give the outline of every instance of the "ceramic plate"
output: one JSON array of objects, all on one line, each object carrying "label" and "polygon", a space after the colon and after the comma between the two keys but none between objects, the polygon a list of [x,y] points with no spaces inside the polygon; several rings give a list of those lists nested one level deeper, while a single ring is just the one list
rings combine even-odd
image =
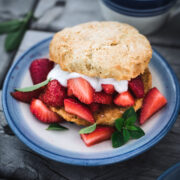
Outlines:
[{"label": "ceramic plate", "polygon": [[151,147],[164,137],[175,121],[178,114],[179,106],[179,83],[174,73],[171,68],[163,58],[154,49],[152,59],[149,65],[152,74],[153,86],[155,86],[164,94],[168,101],[168,105],[154,115],[149,121],[142,126],[143,130],[145,131],[146,135],[137,140],[131,140],[125,145],[119,148],[113,149],[109,140],[88,148],[85,146],[78,133],[80,127],[69,123],[62,123],[70,130],[61,132],[47,131],[46,129],[48,125],[42,123],[35,119],[29,110],[29,105],[24,103],[18,102],[9,95],[15,88],[20,87],[30,86],[32,83],[28,69],[32,61],[37,58],[48,57],[48,50],[51,37],[37,44],[24,53],[14,64],[10,69],[4,83],[2,96],[4,112],[7,120],[11,128],[14,132],[25,144],[38,153],[54,160],[66,163],[80,165],[94,166],[108,164],[122,161],[135,156],[145,151]]},{"label": "ceramic plate", "polygon": [[171,167],[164,172],[163,173],[160,177],[159,176],[157,180],[176,180],[180,179],[180,162],[176,164]]}]

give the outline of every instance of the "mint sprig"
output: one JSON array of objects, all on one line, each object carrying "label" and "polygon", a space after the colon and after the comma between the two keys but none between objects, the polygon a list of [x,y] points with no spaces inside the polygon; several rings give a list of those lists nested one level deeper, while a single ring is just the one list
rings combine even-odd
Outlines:
[{"label": "mint sprig", "polygon": [[131,138],[133,139],[137,139],[145,135],[144,131],[139,127],[135,127],[138,129],[136,130],[129,131],[130,133]]},{"label": "mint sprig", "polygon": [[115,121],[115,125],[116,131],[112,134],[111,138],[112,142],[112,146],[115,148],[119,147],[123,145],[129,141],[131,139],[137,139],[145,135],[144,131],[139,127],[135,125],[134,125],[137,119],[137,116],[135,111],[133,107],[131,107],[125,111],[121,118],[116,119]]},{"label": "mint sprig", "polygon": [[123,145],[124,143],[124,141],[122,133],[120,133],[117,131],[115,131],[112,135],[111,137],[112,143],[113,148],[117,148]]},{"label": "mint sprig", "polygon": [[0,34],[7,34],[4,45],[7,52],[12,51],[18,48],[19,45],[28,27],[30,21],[34,19],[33,15],[34,14],[30,11],[24,18],[19,20],[17,19],[5,22],[1,22],[0,25]]},{"label": "mint sprig", "polygon": [[44,81],[35,85],[28,87],[20,88],[14,89],[17,91],[24,92],[28,92],[33,91],[42,87],[48,84],[51,79],[48,79]]},{"label": "mint sprig", "polygon": [[[16,30],[14,29],[12,29],[12,31],[6,31],[6,33],[8,32],[8,34],[5,40],[5,48],[7,52],[11,51],[17,48],[18,48],[19,45],[23,37],[25,32],[26,32],[28,25],[30,21],[33,16],[33,13],[30,11],[21,22],[21,24],[20,22],[18,29],[16,26]],[[10,24],[11,24],[10,27],[15,26],[14,22],[11,21]],[[9,23],[7,22],[6,22],[7,24]],[[6,28],[5,28],[6,30],[8,29]],[[16,25],[18,26],[17,23]]]},{"label": "mint sprig", "polygon": [[124,125],[124,119],[122,118],[118,118],[117,120],[116,118],[115,125],[116,129],[120,132],[121,132]]},{"label": "mint sprig", "polygon": [[61,124],[55,123],[51,123],[53,124],[50,124],[46,130],[53,130],[58,131],[67,130],[69,129],[65,127],[60,125]]},{"label": "mint sprig", "polygon": [[79,134],[87,134],[93,132],[96,128],[96,123],[93,124],[93,125],[83,128],[79,131]]},{"label": "mint sprig", "polygon": [[13,20],[9,21],[0,23],[0,34],[8,33],[13,32],[20,28],[20,27],[23,23],[23,20]]},{"label": "mint sprig", "polygon": [[122,118],[126,120],[127,119],[130,117],[132,117],[132,116],[137,118],[137,117],[136,113],[133,107],[128,108],[124,113],[123,112]]}]

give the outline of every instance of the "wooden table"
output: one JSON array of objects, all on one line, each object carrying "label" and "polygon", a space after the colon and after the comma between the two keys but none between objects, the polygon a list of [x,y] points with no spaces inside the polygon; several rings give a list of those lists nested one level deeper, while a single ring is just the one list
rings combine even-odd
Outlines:
[{"label": "wooden table", "polygon": [[[51,180],[68,179],[73,180],[80,179],[87,180],[92,179],[101,180],[106,179],[113,180],[155,180],[161,173],[174,164],[180,161],[180,116],[178,116],[177,120],[173,127],[163,140],[146,152],[134,158],[127,161],[106,166],[90,167],[74,166],[56,162],[39,155],[30,149],[17,138],[10,129],[6,122],[1,105],[0,103],[0,179],[19,179],[34,180],[38,179],[43,180]],[[180,15],[178,15],[170,21],[158,32],[148,37],[150,40],[152,45],[165,57],[176,73],[180,81]],[[74,23],[76,24],[93,19],[101,20],[103,18],[99,14],[98,6],[96,1],[86,0],[83,4],[89,6],[89,12],[96,12],[93,16],[87,15],[85,11],[80,12],[83,8],[77,7],[75,3],[71,0],[69,0],[67,8],[61,20],[63,26],[69,26]],[[16,54],[15,59],[32,45],[41,40],[52,35],[53,33],[32,30],[28,30],[19,49]],[[40,29],[38,24],[32,24],[31,28]],[[80,18],[80,14],[86,14],[84,18]],[[74,17],[67,17],[73,13]],[[82,3],[83,0],[79,0],[76,2]],[[71,7],[74,7],[72,11]]]}]

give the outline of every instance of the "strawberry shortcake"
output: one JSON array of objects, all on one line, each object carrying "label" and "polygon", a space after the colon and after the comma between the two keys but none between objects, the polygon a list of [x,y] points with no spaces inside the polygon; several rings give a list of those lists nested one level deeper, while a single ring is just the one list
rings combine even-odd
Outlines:
[{"label": "strawberry shortcake", "polygon": [[[89,146],[105,140],[111,138],[113,142],[113,147],[118,147],[126,142],[130,138],[140,138],[144,133],[142,129],[134,124],[137,119],[140,125],[145,123],[150,117],[167,103],[166,99],[156,87],[152,87],[152,78],[148,65],[152,56],[152,49],[150,44],[146,37],[141,34],[133,27],[126,24],[115,22],[91,22],[65,29],[55,34],[50,44],[49,53],[50,59],[37,59],[32,62],[29,68],[33,83],[37,85],[28,88],[18,89],[10,94],[16,99],[30,104],[30,109],[33,115],[42,122],[47,123],[58,123],[64,120],[70,122],[87,127],[81,131],[81,137],[87,146]],[[138,109],[141,109],[138,117],[136,113]],[[122,139],[120,133],[122,134]]]}]

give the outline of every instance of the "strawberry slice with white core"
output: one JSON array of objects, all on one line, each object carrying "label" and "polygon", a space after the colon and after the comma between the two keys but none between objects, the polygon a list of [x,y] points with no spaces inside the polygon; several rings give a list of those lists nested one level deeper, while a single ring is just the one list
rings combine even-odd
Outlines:
[{"label": "strawberry slice with white core", "polygon": [[58,115],[54,112],[51,111],[41,100],[37,99],[33,99],[30,105],[30,109],[33,115],[39,120],[44,123],[53,123],[60,122],[62,120],[59,115]]},{"label": "strawberry slice with white core", "polygon": [[84,142],[87,146],[91,146],[93,145],[109,139],[110,139],[113,132],[114,132],[114,128],[112,127],[101,126],[97,126],[95,130],[96,131],[91,132],[93,133],[85,134],[81,134],[81,137]]},{"label": "strawberry slice with white core", "polygon": [[133,97],[129,91],[127,91],[122,93],[121,93],[116,96],[114,100],[114,102],[116,105],[125,107],[129,106],[133,106],[135,103],[135,101]]},{"label": "strawberry slice with white core", "polygon": [[87,104],[91,104],[93,101],[93,93],[94,91],[92,87],[89,82],[84,79],[80,77],[81,78],[77,78],[69,79],[67,83],[67,87],[72,90],[73,95],[77,97],[81,102]]},{"label": "strawberry slice with white core", "polygon": [[67,96],[71,97],[72,95],[73,97],[73,91],[69,88],[67,88]]},{"label": "strawberry slice with white core", "polygon": [[65,99],[64,101],[65,111],[72,114],[76,115],[81,118],[91,123],[94,123],[95,122],[92,113],[89,108],[73,99],[69,98],[70,99]]},{"label": "strawberry slice with white core", "polygon": [[109,94],[113,94],[115,90],[114,86],[111,84],[102,84],[102,87],[105,93]]},{"label": "strawberry slice with white core", "polygon": [[149,91],[146,95],[143,101],[143,103],[140,115],[140,124],[142,124],[146,122],[153,114],[159,110],[164,106],[167,104],[167,100],[166,99],[160,92],[156,87],[155,87],[150,90]]}]

